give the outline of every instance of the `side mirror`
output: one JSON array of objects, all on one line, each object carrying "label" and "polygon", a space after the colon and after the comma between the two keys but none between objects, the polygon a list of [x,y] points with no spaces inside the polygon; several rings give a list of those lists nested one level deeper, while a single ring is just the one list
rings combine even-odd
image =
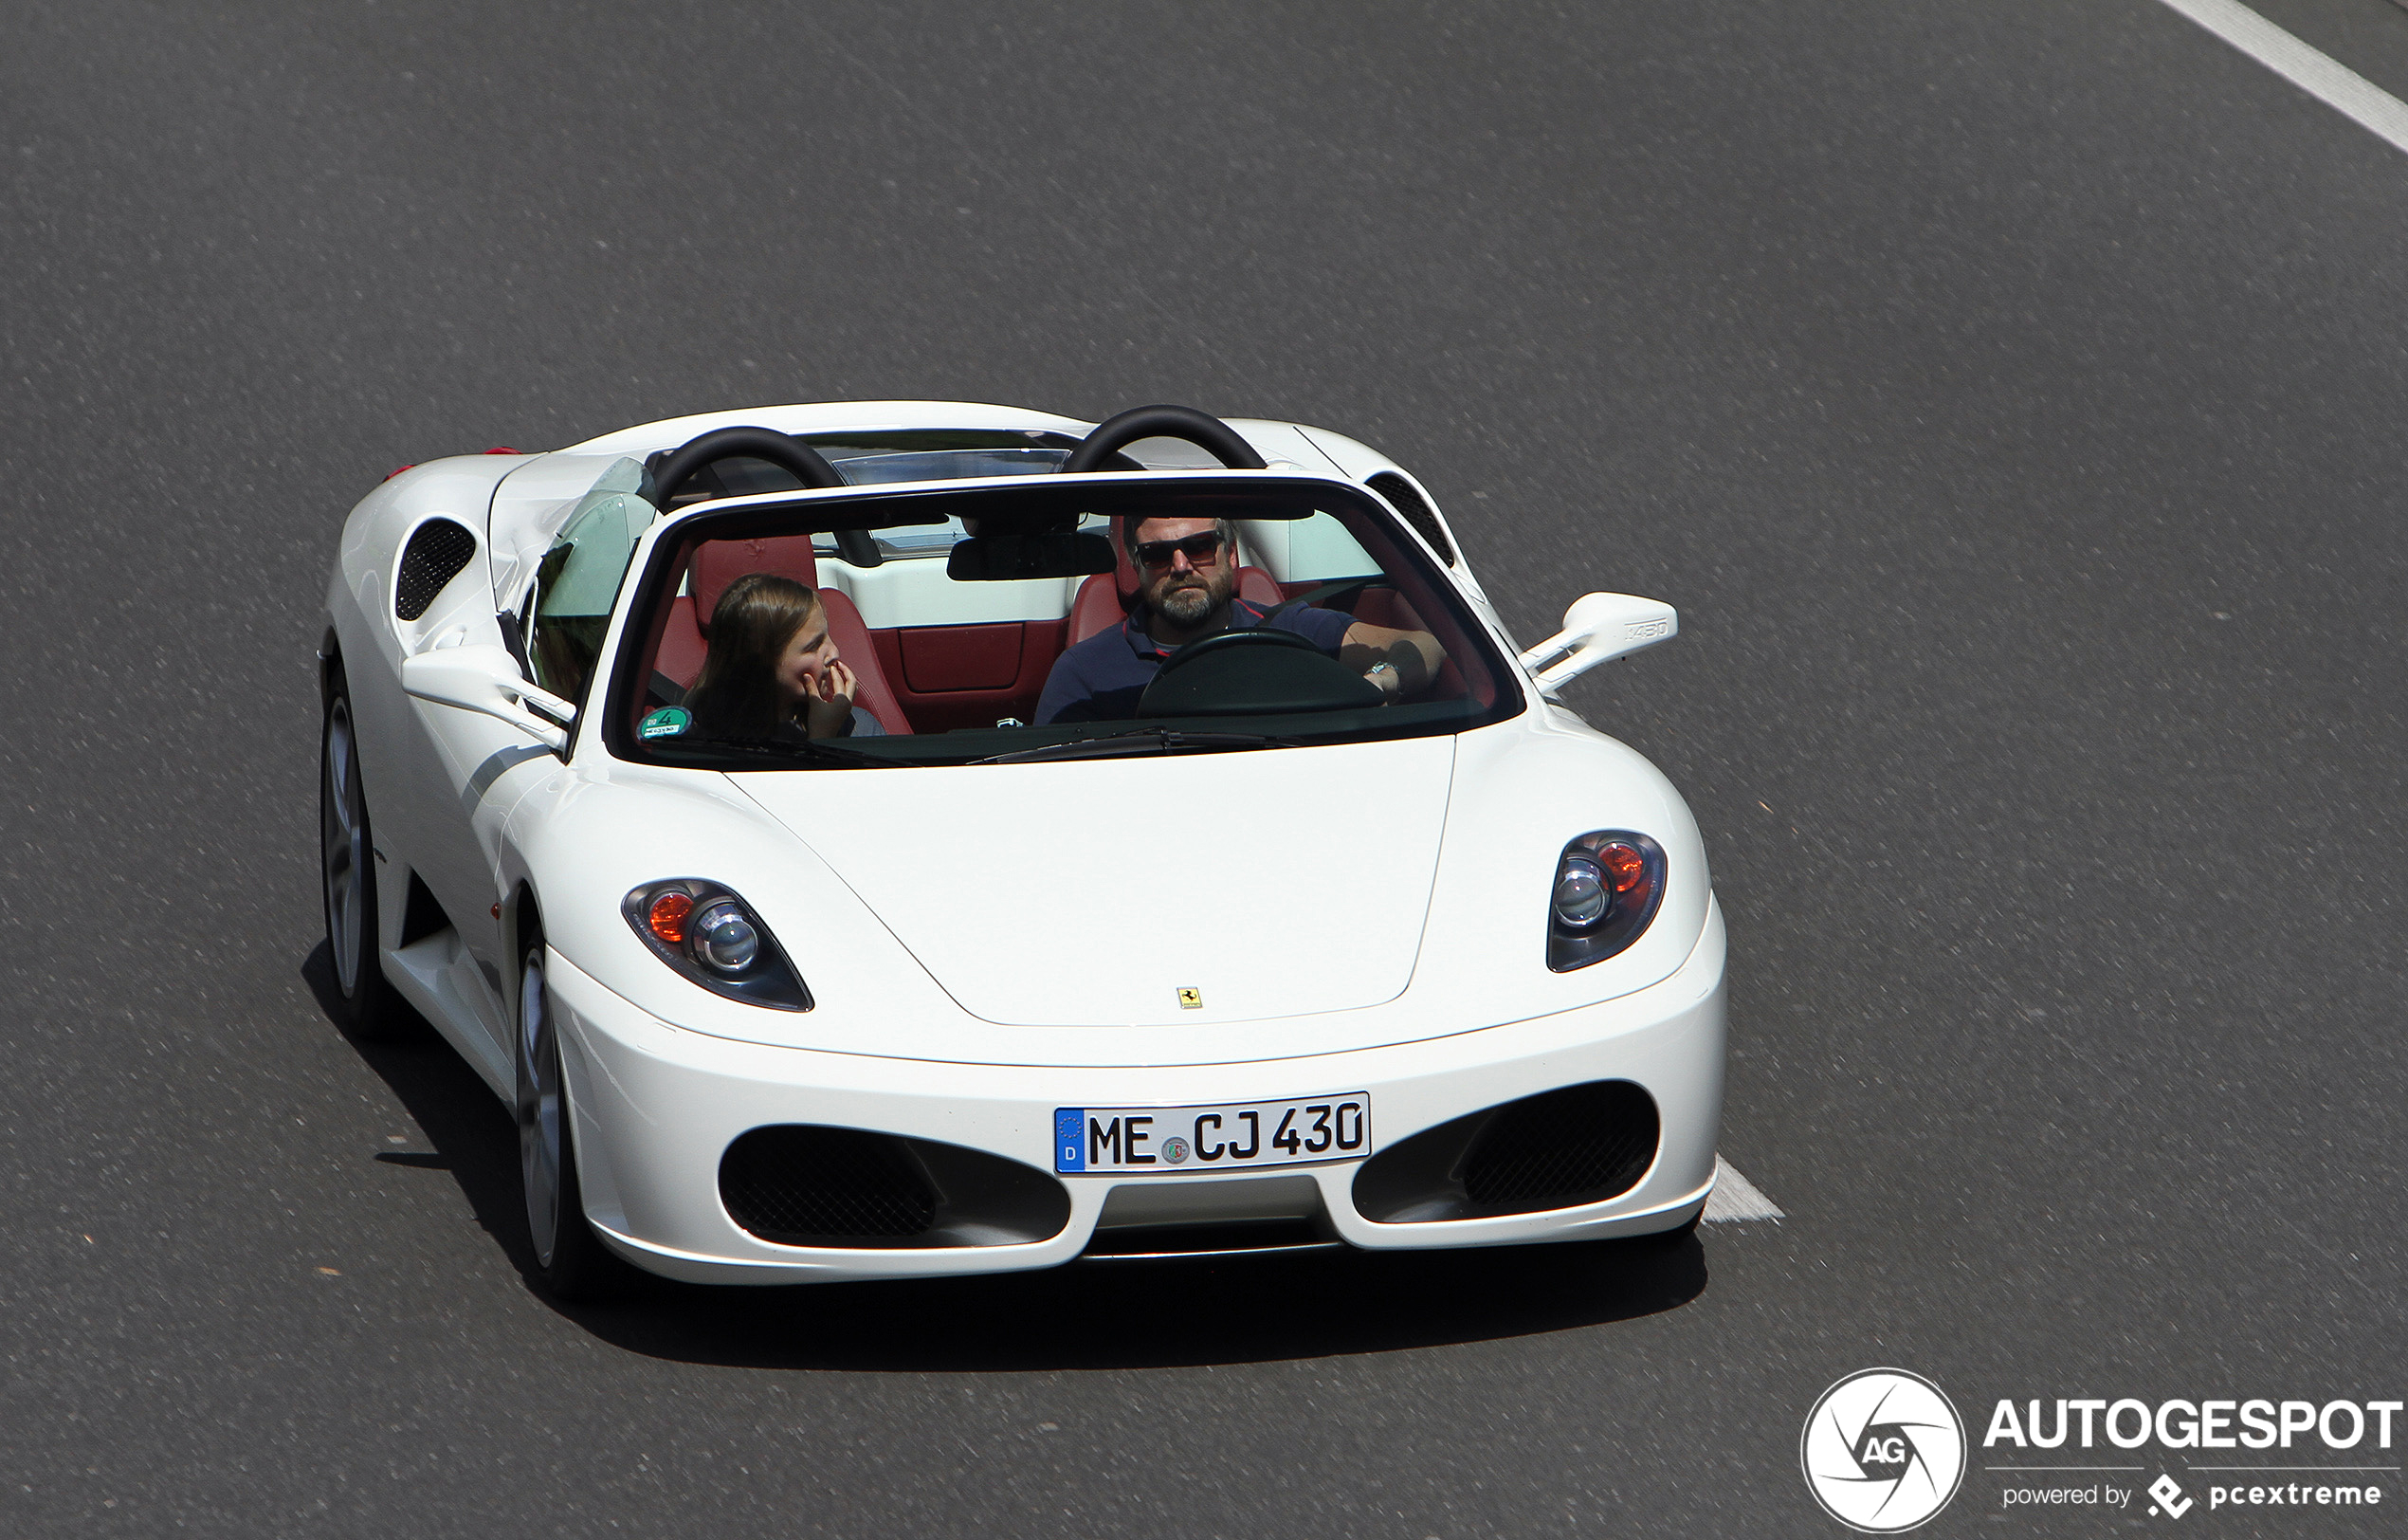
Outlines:
[{"label": "side mirror", "polygon": [[[431,650],[405,659],[400,675],[405,691],[414,698],[474,711],[503,721],[557,752],[566,752],[570,737],[562,724],[575,718],[575,705],[538,688],[521,677],[516,660],[504,649],[489,646],[463,646]],[[534,715],[538,709],[557,722]]]},{"label": "side mirror", "polygon": [[1679,632],[1676,609],[1658,600],[1628,595],[1591,593],[1575,601],[1566,611],[1560,632],[1520,655],[1521,664],[1533,672],[1542,689],[1550,692],[1596,666],[1670,639]]}]

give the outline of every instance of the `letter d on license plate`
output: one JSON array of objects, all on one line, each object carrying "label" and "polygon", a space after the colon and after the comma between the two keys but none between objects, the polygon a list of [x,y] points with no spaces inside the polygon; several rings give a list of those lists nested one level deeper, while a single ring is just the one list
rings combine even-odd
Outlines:
[{"label": "letter d on license plate", "polygon": [[1058,1109],[1055,1114],[1055,1168],[1058,1173],[1162,1174],[1262,1167],[1365,1157],[1371,1152],[1367,1092],[1352,1092],[1296,1101],[1174,1108]]}]

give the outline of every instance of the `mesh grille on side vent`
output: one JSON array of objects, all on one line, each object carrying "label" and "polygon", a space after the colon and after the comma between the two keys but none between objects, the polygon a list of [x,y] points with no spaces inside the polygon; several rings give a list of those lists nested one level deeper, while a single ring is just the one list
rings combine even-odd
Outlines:
[{"label": "mesh grille on side vent", "polygon": [[1633,1186],[1652,1162],[1660,1130],[1652,1099],[1630,1082],[1609,1081],[1566,1088],[1509,1105],[1486,1128],[1466,1156],[1462,1176],[1466,1193],[1477,1207],[1545,1208],[1575,1198],[1583,1202],[1600,1201]]},{"label": "mesh grille on side vent", "polygon": [[1459,1117],[1412,1135],[1373,1156],[1356,1174],[1351,1192],[1357,1210],[1374,1223],[1425,1223],[1546,1211],[1608,1201],[1630,1192],[1652,1165],[1661,1134],[1660,1116],[1651,1094],[1632,1081],[1602,1081],[1559,1089]]},{"label": "mesh grille on side vent", "polygon": [[466,566],[476,548],[475,538],[467,528],[449,520],[434,519],[417,527],[405,547],[394,584],[395,613],[399,619],[414,621],[420,618],[447,583]]},{"label": "mesh grille on side vent", "polygon": [[1457,563],[1456,554],[1433,508],[1403,476],[1390,470],[1368,478],[1367,485],[1396,507],[1410,524],[1450,567]]},{"label": "mesh grille on side vent", "polygon": [[721,1195],[732,1219],[744,1229],[776,1244],[825,1245],[849,1238],[909,1237],[933,1227],[938,1197],[892,1138],[862,1130],[811,1126],[779,1126],[753,1129],[730,1145],[720,1170]]}]

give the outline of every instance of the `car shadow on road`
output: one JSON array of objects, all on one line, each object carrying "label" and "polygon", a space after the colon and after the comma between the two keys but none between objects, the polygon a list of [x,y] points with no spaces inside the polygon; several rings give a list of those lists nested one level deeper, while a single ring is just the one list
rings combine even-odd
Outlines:
[{"label": "car shadow on road", "polygon": [[797,1369],[971,1371],[1126,1368],[1248,1363],[1355,1354],[1486,1341],[1604,1325],[1672,1310],[1702,1294],[1707,1277],[1702,1249],[1693,1236],[1672,1245],[1617,1242],[1388,1255],[1345,1251],[1190,1259],[1083,1261],[1049,1271],[955,1279],[712,1291],[646,1279],[639,1295],[612,1308],[574,1308],[567,1311],[598,1337],[633,1351],[682,1362]]},{"label": "car shadow on road", "polygon": [[[987,1371],[1169,1366],[1310,1358],[1494,1340],[1611,1324],[1674,1310],[1701,1296],[1709,1278],[1697,1238],[1391,1254],[1340,1251],[1207,1258],[1088,1260],[1040,1272],[949,1279],[763,1288],[704,1288],[629,1272],[625,1288],[604,1304],[552,1301],[535,1281],[520,1205],[517,1136],[507,1110],[430,1026],[352,1045],[394,1092],[435,1151],[376,1157],[392,1164],[446,1170],[532,1292],[598,1338],[633,1352],[679,1362],[783,1369]],[[339,1019],[327,951],[321,944],[301,970],[332,1023]]]},{"label": "car shadow on road", "polygon": [[390,1087],[433,1148],[431,1152],[387,1151],[374,1156],[379,1164],[447,1172],[459,1186],[477,1219],[522,1276],[531,1277],[534,1261],[521,1217],[517,1133],[509,1112],[465,1059],[410,1006],[396,1002],[397,1020],[376,1037],[364,1037],[343,1026],[329,946],[320,942],[299,970],[331,1027],[341,1034],[363,1061]]}]

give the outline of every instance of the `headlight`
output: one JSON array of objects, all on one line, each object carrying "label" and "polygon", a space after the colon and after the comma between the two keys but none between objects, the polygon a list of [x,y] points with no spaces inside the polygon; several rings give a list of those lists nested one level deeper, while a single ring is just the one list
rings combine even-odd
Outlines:
[{"label": "headlight", "polygon": [[628,893],[622,908],[629,926],[654,954],[695,983],[725,997],[776,1009],[806,1011],[812,1008],[813,999],[774,939],[740,898],[722,887],[699,879],[677,879],[644,885]]},{"label": "headlight", "polygon": [[1551,896],[1547,961],[1552,971],[1571,971],[1604,960],[1627,948],[1644,932],[1659,907],[1665,885],[1665,857],[1659,845],[1646,835],[1625,831],[1597,831],[1568,842],[1560,857]]},{"label": "headlight", "polygon": [[728,977],[740,977],[757,960],[760,949],[759,933],[739,906],[729,900],[719,900],[690,921],[690,948],[696,957],[714,971]]},{"label": "headlight", "polygon": [[1610,911],[1614,896],[1599,864],[1583,856],[1567,856],[1560,865],[1554,896],[1555,920],[1566,928],[1584,931],[1592,927]]}]

